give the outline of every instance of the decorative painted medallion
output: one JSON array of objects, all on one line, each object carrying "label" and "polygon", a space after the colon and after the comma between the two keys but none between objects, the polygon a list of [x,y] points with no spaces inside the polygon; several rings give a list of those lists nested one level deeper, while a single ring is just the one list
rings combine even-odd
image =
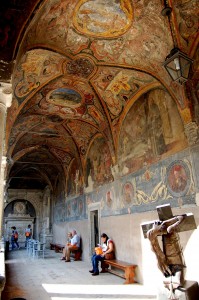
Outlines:
[{"label": "decorative painted medallion", "polygon": [[64,88],[59,88],[51,92],[47,95],[47,101],[53,104],[63,106],[76,107],[80,105],[81,103],[82,98],[80,94],[76,91],[72,89]]},{"label": "decorative painted medallion", "polygon": [[167,172],[167,178],[168,188],[172,195],[173,194],[175,196],[182,196],[186,194],[190,185],[190,172],[188,167],[183,161],[179,160],[174,162],[168,167]]},{"label": "decorative painted medallion", "polygon": [[113,191],[112,190],[108,190],[106,194],[106,203],[108,207],[112,207],[113,201],[113,196],[114,198]]},{"label": "decorative painted medallion", "polygon": [[68,74],[73,75],[75,75],[87,78],[89,76],[90,76],[94,69],[94,67],[90,60],[89,60],[86,58],[80,58],[78,59],[73,61],[69,61],[66,65],[66,69]]},{"label": "decorative painted medallion", "polygon": [[134,196],[134,190],[133,186],[130,182],[126,182],[123,187],[123,190],[122,191],[124,203],[127,205],[131,204]]},{"label": "decorative painted medallion", "polygon": [[95,37],[104,37],[108,38],[117,37],[123,34],[128,30],[131,25],[133,16],[131,2],[130,0],[93,0],[80,0],[76,7],[75,12],[73,18],[73,23],[75,27],[80,33],[89,35]]},{"label": "decorative painted medallion", "polygon": [[16,202],[14,205],[14,214],[25,214],[26,212],[26,207],[24,202]]}]

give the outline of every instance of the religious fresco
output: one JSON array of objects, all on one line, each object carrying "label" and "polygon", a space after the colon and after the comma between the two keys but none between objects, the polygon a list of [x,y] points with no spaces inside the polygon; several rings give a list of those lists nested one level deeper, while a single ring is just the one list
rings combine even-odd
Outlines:
[{"label": "religious fresco", "polygon": [[79,196],[73,199],[67,199],[66,203],[61,206],[59,204],[55,206],[54,211],[54,219],[56,223],[60,223],[66,221],[70,221],[74,220],[83,219],[86,217],[85,202],[86,201],[84,196]]},{"label": "religious fresco", "polygon": [[63,57],[57,54],[53,54],[47,50],[43,51],[39,50],[32,50],[23,56],[19,65],[17,66],[13,80],[13,85],[15,86],[14,91],[15,95],[20,105],[25,98],[25,97],[45,82],[61,73],[61,62],[63,61]]},{"label": "religious fresco", "polygon": [[69,120],[67,123],[67,129],[68,127],[71,133],[73,132],[75,137],[75,139],[78,145],[80,153],[83,156],[85,156],[87,149],[88,148],[90,139],[97,133],[97,129],[90,125],[90,124],[77,120]]},{"label": "religious fresco", "polygon": [[62,206],[56,206],[54,210],[54,219],[56,223],[63,222],[64,222],[65,218],[65,213]]},{"label": "religious fresco", "polygon": [[12,146],[16,141],[18,137],[18,134],[24,132],[24,133],[26,132],[28,128],[32,128],[37,125],[42,123],[42,116],[28,116],[23,118],[22,118],[16,122],[15,127],[16,128],[12,128],[11,133],[9,139],[9,146]]},{"label": "religious fresco", "polygon": [[198,6],[197,1],[198,0],[193,0],[195,1],[178,1],[177,5],[175,7],[175,12],[177,17],[178,25],[178,29],[180,36],[181,40],[185,47],[193,42],[198,32],[198,16],[195,12],[194,8]]},{"label": "religious fresco", "polygon": [[[78,118],[87,121],[94,126],[98,126],[102,127],[102,130],[106,129],[108,126],[102,107],[99,103],[92,91],[91,87],[88,87],[87,82],[83,79],[77,78],[76,76],[72,77],[65,77],[59,78],[48,83],[48,86],[44,87],[26,104],[22,110],[24,112],[28,110],[29,113],[36,114],[39,112],[39,114],[50,115],[57,115],[64,119],[73,118]],[[60,97],[64,97],[66,99],[60,99]],[[56,88],[58,84],[59,88],[57,90]],[[85,89],[87,91],[85,94]]]},{"label": "religious fresco", "polygon": [[108,207],[112,207],[114,199],[114,196],[112,190],[108,190],[110,191],[107,191],[106,196],[106,203]]},{"label": "religious fresco", "polygon": [[71,216],[71,202],[68,201],[66,204],[66,218],[70,218]]},{"label": "religious fresco", "polygon": [[[184,133],[183,125],[174,102],[170,96],[164,91],[160,89],[155,89],[142,96],[132,107],[129,111],[123,123],[122,129],[120,133],[119,144],[119,151],[118,151],[120,171],[123,174],[127,174],[144,167],[144,164],[150,164],[161,159],[167,155],[170,155],[176,151],[185,148],[186,144],[186,139]],[[172,117],[175,113],[175,124],[172,120]]]},{"label": "religious fresco", "polygon": [[73,18],[73,22],[76,29],[81,33],[88,34],[89,36],[100,37],[106,37],[106,38],[119,36],[125,32],[131,25],[133,15],[132,10],[131,1],[127,0],[123,0],[119,1],[115,0],[114,1],[106,0],[100,0],[90,1],[80,0],[78,4],[75,9],[75,12]]},{"label": "religious fresco", "polygon": [[165,200],[169,201],[173,198],[171,194],[169,192],[168,187],[166,181],[166,167],[164,166],[160,167],[160,168],[155,166],[150,168],[148,166],[147,169],[140,176],[136,177],[135,182],[136,180],[136,200],[135,204],[140,206],[141,205],[150,205],[155,202],[161,201],[165,201]]},{"label": "religious fresco", "polygon": [[62,173],[56,173],[56,178],[54,186],[53,185],[55,200],[55,204],[57,204],[64,203],[66,194],[65,189],[66,189],[65,178]]},{"label": "religious fresco", "polygon": [[152,84],[155,80],[149,75],[141,73],[126,69],[121,71],[121,69],[117,68],[102,68],[104,69],[99,68],[99,70],[95,76],[92,80],[92,83],[100,95],[101,98],[105,103],[114,126],[123,111],[132,98],[135,96],[144,85]]},{"label": "religious fresco", "polygon": [[123,186],[122,191],[123,201],[126,207],[126,205],[128,206],[132,204],[133,202],[134,196],[135,198],[135,193],[134,188],[131,182],[126,182]]},{"label": "religious fresco", "polygon": [[[37,162],[36,170],[40,172],[43,182],[51,185],[58,212],[55,217],[61,221],[83,218],[86,207],[82,194],[90,193],[86,200],[102,203],[102,215],[120,214],[149,209],[150,205],[166,200],[173,201],[180,197],[188,202],[192,200],[193,185],[190,166],[176,155],[188,147],[184,131],[188,137],[186,125],[192,121],[192,113],[182,87],[172,82],[162,65],[171,48],[171,35],[168,29],[168,25],[161,13],[164,4],[159,1],[143,1],[117,0],[51,0],[43,2],[24,28],[24,35],[18,48],[13,76],[13,104],[8,113],[8,120],[6,144],[10,161]],[[170,3],[179,27],[174,23],[177,40],[181,41],[185,52],[196,56],[196,14],[194,8],[195,0],[192,5],[188,2]],[[22,173],[23,167],[19,162],[10,167],[10,175]],[[174,186],[175,180],[185,182],[180,187]],[[27,166],[23,174],[27,175]],[[59,210],[61,206],[65,213]]]},{"label": "religious fresco", "polygon": [[69,60],[65,66],[66,73],[70,75],[75,75],[81,77],[87,78],[91,76],[91,74],[95,71],[96,67],[94,65],[93,61],[91,61],[90,56],[88,60],[88,57],[80,57],[78,58],[70,61]]},{"label": "religious fresco", "polygon": [[[147,3],[140,5],[140,2],[134,2],[133,9],[131,0],[109,1],[100,0],[94,1],[63,0],[55,1],[51,0],[44,4],[35,16],[27,33],[24,40],[24,45],[32,46],[36,44],[46,45],[47,43],[53,49],[60,49],[64,52],[74,55],[83,51],[92,49],[94,55],[97,59],[115,63],[140,66],[140,64],[145,65],[148,55],[152,56],[151,63],[152,67],[162,73],[161,69],[153,64],[153,60],[161,61],[161,57],[165,57],[169,51],[167,41],[169,34],[167,26],[162,21],[162,17],[156,13],[161,12],[162,6],[160,2],[154,0],[153,4]],[[182,18],[179,12],[184,7],[178,3],[176,11],[177,16]],[[193,17],[196,11],[189,5],[189,16],[191,11]],[[149,32],[148,28],[152,28],[149,37]],[[143,37],[140,42],[140,35]],[[186,20],[186,15],[182,17]],[[139,53],[136,49],[140,49]]]},{"label": "religious fresco", "polygon": [[[132,208],[134,206],[151,205],[156,202],[161,201],[168,201],[175,202],[174,199],[183,201],[181,197],[188,197],[191,199],[188,201],[193,201],[191,196],[193,192],[194,186],[193,175],[191,175],[191,169],[192,167],[190,162],[186,157],[182,160],[175,160],[169,163],[170,159],[169,158],[167,163],[165,160],[164,164],[159,165],[159,164],[151,166],[146,166],[144,171],[139,174],[135,173],[133,175],[128,175],[128,180],[127,178],[125,183],[122,188],[122,193],[124,196],[124,186],[130,182],[134,189],[128,189],[128,196],[129,204],[132,197],[133,199],[131,204]],[[128,204],[124,202],[125,208]]]},{"label": "religious fresco", "polygon": [[[90,204],[101,203],[101,215],[104,216],[127,214],[135,212],[142,212],[153,209],[156,205],[164,203],[166,201],[172,203],[172,205],[177,206],[181,205],[185,201],[188,203],[194,203],[194,198],[192,195],[194,188],[194,184],[191,172],[191,165],[188,157],[185,159],[172,161],[170,158],[164,161],[160,168],[159,164],[148,167],[142,172],[137,172],[123,177],[98,189],[98,193],[92,192],[86,195],[74,198],[76,199],[67,200],[66,207],[67,220],[79,219],[80,217],[86,218],[88,211],[85,207],[84,213],[81,216],[79,206],[86,205],[87,209]],[[179,166],[184,167],[180,174],[187,175],[187,185],[183,192],[176,193],[171,190],[170,183],[169,181],[175,171],[176,167],[179,168]],[[183,157],[189,156],[189,154],[185,152]]]},{"label": "religious fresco", "polygon": [[188,166],[182,161],[175,161],[168,167],[167,174],[167,179],[168,187],[170,191],[170,193],[174,195],[181,196],[186,194],[190,186],[190,172]]},{"label": "religious fresco", "polygon": [[[94,191],[87,194],[66,200],[66,220],[83,219],[88,217],[88,206],[95,203],[101,203],[101,215],[102,217],[114,215],[128,214],[136,212],[143,212],[154,209],[158,205],[164,204],[166,200],[168,202],[173,206],[182,206],[183,203],[195,203],[193,191],[194,191],[195,187],[192,171],[192,166],[190,160],[189,152],[185,150],[181,155],[184,159],[176,159],[176,154],[172,157],[165,159],[161,164],[157,163],[150,166],[145,166],[145,169],[122,177],[116,180],[115,181],[99,187],[97,193]],[[181,173],[175,177],[182,182],[177,185],[181,187],[176,191],[172,185],[176,170]]]},{"label": "religious fresco", "polygon": [[66,156],[66,151],[59,149],[51,147],[49,149],[52,154],[54,154],[54,156],[58,158],[63,164],[64,166],[68,166],[70,163],[72,159],[72,157],[68,151]]},{"label": "religious fresco", "polygon": [[82,98],[80,94],[74,90],[73,89],[63,88],[59,88],[51,92],[47,95],[47,100],[51,103],[63,106],[70,106],[68,107],[78,106],[80,105]]},{"label": "religious fresco", "polygon": [[81,189],[82,183],[82,176],[80,170],[80,166],[76,159],[74,159],[71,163],[68,170],[67,187],[67,194],[68,196],[80,194],[79,193]]},{"label": "religious fresco", "polygon": [[94,188],[108,182],[113,181],[113,177],[111,171],[112,160],[108,146],[103,137],[95,139],[89,150],[88,156],[87,157],[86,172],[85,177],[86,175],[86,186],[88,186],[88,176],[89,178],[89,175],[93,182],[94,186]]},{"label": "religious fresco", "polygon": [[[150,6],[146,4],[141,8],[138,2],[134,4],[134,11],[139,13],[140,17],[138,21],[136,18],[136,28],[134,21],[130,26],[127,31],[116,40],[110,39],[96,39],[92,42],[91,47],[93,51],[96,58],[105,61],[103,62],[116,61],[121,64],[137,66],[144,66],[146,63],[146,59],[149,54],[155,59],[162,55],[168,46],[165,42],[165,39],[162,37],[168,35],[168,33],[163,26],[154,26],[154,19],[157,18],[157,11],[161,10],[157,2]],[[148,37],[148,28],[153,27],[153,33],[150,33],[151,38],[149,42]],[[139,32],[142,32],[142,40],[138,39]],[[136,53],[136,55],[132,55],[132,53]],[[150,62],[147,62],[148,66],[149,66]],[[162,47],[159,47],[161,43]],[[137,51],[138,48],[141,51]],[[158,72],[162,72],[159,69]]]}]

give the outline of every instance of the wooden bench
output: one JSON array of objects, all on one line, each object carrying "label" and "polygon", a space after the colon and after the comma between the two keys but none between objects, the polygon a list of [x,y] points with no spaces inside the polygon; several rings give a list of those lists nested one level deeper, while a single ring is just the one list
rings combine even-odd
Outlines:
[{"label": "wooden bench", "polygon": [[50,250],[55,250],[55,252],[58,252],[56,253],[61,252],[62,252],[65,246],[61,244],[51,243],[50,244]]},{"label": "wooden bench", "polygon": [[80,247],[76,250],[71,251],[71,254],[74,254],[74,260],[77,261],[81,260],[82,252],[82,239],[80,236]]},{"label": "wooden bench", "polygon": [[[82,251],[81,246],[81,238],[80,240],[80,247],[76,250],[71,251],[71,253],[72,255],[70,256],[74,257],[75,262],[76,261],[81,260]],[[60,253],[58,252],[63,252],[63,250],[65,246],[65,245],[62,244],[50,243],[50,248],[51,250],[55,250],[55,252]]]},{"label": "wooden bench", "polygon": [[54,243],[50,243],[50,250],[55,250],[55,244]]},{"label": "wooden bench", "polygon": [[72,255],[70,256],[74,257],[74,260],[77,261],[81,260],[82,251],[80,247],[79,249],[71,251],[71,253]]},{"label": "wooden bench", "polygon": [[[111,260],[107,260],[105,259],[101,264],[102,271],[100,272],[108,272],[121,277],[125,279],[124,285],[125,284],[136,283],[135,278],[134,280],[135,274],[135,270],[137,266],[138,265],[128,263],[115,259]],[[117,270],[117,269],[122,270],[122,272],[118,271]],[[109,267],[110,265],[110,269]]]},{"label": "wooden bench", "polygon": [[55,252],[60,253],[58,252],[63,252],[64,247],[66,246],[62,244],[55,244],[54,248]]}]

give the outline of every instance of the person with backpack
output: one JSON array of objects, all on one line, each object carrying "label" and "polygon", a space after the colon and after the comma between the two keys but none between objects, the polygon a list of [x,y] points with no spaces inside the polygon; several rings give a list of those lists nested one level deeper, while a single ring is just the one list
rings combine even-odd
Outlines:
[{"label": "person with backpack", "polygon": [[17,246],[17,249],[20,249],[18,242],[18,233],[15,226],[14,226],[10,229],[12,229],[11,241],[12,249],[13,251]]},{"label": "person with backpack", "polygon": [[25,244],[25,249],[27,246],[27,242],[31,239],[32,235],[32,229],[30,223],[27,228],[25,230],[25,235],[26,239]]}]

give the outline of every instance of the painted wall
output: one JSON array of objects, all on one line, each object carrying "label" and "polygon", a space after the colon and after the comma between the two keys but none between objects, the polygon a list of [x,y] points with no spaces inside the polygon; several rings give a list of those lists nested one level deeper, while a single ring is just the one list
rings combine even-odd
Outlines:
[{"label": "painted wall", "polygon": [[[156,258],[151,249],[149,241],[144,238],[141,226],[142,223],[158,219],[156,210],[156,206],[170,203],[172,208],[173,214],[193,213],[195,218],[197,227],[199,226],[199,193],[198,195],[199,179],[197,173],[199,165],[198,157],[199,145],[195,145],[194,147],[175,154],[156,164],[151,165],[149,168],[144,168],[138,172],[124,176],[110,183],[99,188],[94,192],[74,198],[62,200],[62,202],[54,208],[55,210],[53,230],[55,241],[64,243],[66,235],[69,229],[75,227],[82,237],[83,243],[83,260],[90,261],[89,250],[90,237],[88,215],[89,207],[95,203],[100,203],[101,207],[100,231],[105,232],[114,240],[116,247],[116,252],[117,258],[128,262],[132,262],[138,265],[136,274],[138,282],[148,285],[154,284],[156,288],[157,282],[161,282],[162,276],[157,266]],[[186,279],[199,281],[199,269],[197,256],[199,247],[199,229],[180,233],[180,241],[183,249],[185,261],[187,266],[186,275]],[[126,196],[125,189],[126,184],[129,192],[129,197]],[[67,214],[67,208],[69,204],[71,208],[70,215]],[[79,201],[81,204],[81,214],[78,213]],[[178,176],[173,175],[176,171],[182,175]],[[153,280],[151,275],[153,271]]]},{"label": "painted wall", "polygon": [[100,202],[101,206],[101,217],[116,215],[122,215],[134,213],[139,213],[154,210],[157,205],[161,205],[170,202],[172,207],[176,207],[186,205],[195,204],[195,199],[198,188],[198,177],[197,173],[198,161],[197,154],[199,150],[198,144],[191,149],[187,149],[174,155],[173,155],[158,163],[145,167],[139,171],[119,178],[111,183],[101,186],[93,192],[75,197],[60,198],[54,208],[54,222],[57,223],[67,221],[66,222],[84,219],[88,219],[88,206],[93,203]]},{"label": "painted wall", "polygon": [[[155,255],[152,251],[148,240],[144,239],[141,224],[145,222],[159,219],[155,208],[160,205],[170,204],[173,210],[173,214],[191,212],[195,215],[197,227],[199,223],[199,213],[197,195],[199,188],[199,180],[197,170],[199,166],[198,156],[199,150],[199,143],[189,148],[185,134],[184,126],[175,102],[164,89],[154,89],[141,96],[123,115],[121,130],[117,134],[115,142],[117,151],[117,163],[113,164],[107,141],[100,136],[96,137],[90,145],[87,155],[86,167],[84,173],[86,179],[83,192],[59,198],[54,207],[54,219],[53,232],[55,241],[65,243],[67,232],[74,226],[82,237],[83,243],[83,260],[90,261],[90,228],[89,219],[90,207],[98,204],[100,208],[100,233],[105,232],[114,240],[116,247],[116,255],[118,259],[137,264],[137,281],[146,284],[155,284],[163,278],[158,268]],[[194,261],[197,261],[197,254],[199,247],[197,236],[198,229],[193,232],[180,233],[185,256],[189,263],[187,278],[191,280],[199,280],[199,272],[195,268],[195,263],[190,258],[190,250]],[[154,277],[151,283],[152,273]]]},{"label": "painted wall", "polygon": [[[163,277],[157,266],[157,263],[155,255],[151,250],[149,240],[144,238],[141,226],[142,223],[155,220],[159,219],[155,210],[151,212],[133,213],[123,215],[106,217],[102,217],[100,221],[101,223],[101,232],[105,232],[114,240],[116,248],[116,258],[139,265],[136,271],[136,278],[138,282],[149,286],[153,285],[155,289],[162,281]],[[174,215],[186,213],[193,213],[196,221],[197,229],[195,230],[180,233],[180,243],[183,249],[184,257],[187,268],[186,269],[185,278],[188,280],[199,281],[199,263],[198,259],[199,239],[199,207],[192,205],[188,205],[181,208],[173,208],[172,210]],[[82,221],[58,224],[54,225],[53,231],[56,238],[55,241],[65,243],[66,239],[66,233],[72,229],[70,228],[76,228],[78,232],[81,236],[83,241],[83,255],[82,259],[89,262],[90,261],[89,252],[89,242],[88,221]]]}]

